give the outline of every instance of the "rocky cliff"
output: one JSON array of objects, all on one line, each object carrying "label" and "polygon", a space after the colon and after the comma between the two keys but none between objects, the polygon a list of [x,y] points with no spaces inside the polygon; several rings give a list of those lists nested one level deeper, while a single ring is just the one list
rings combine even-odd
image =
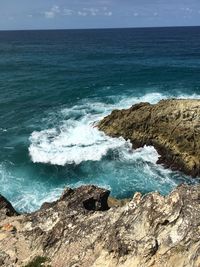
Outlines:
[{"label": "rocky cliff", "polygon": [[[153,193],[143,196],[137,192],[131,200],[122,206],[108,207],[108,201],[109,191],[92,186],[81,187],[75,190],[66,189],[60,199],[52,203],[45,203],[40,210],[31,214],[17,215],[10,204],[3,198],[1,198],[0,215],[5,217],[0,222],[0,266],[13,267],[23,266],[82,267],[140,267],[200,267],[200,186],[191,186],[181,185],[168,196],[164,197],[157,193]],[[3,207],[7,206],[6,215]]]},{"label": "rocky cliff", "polygon": [[182,100],[172,99],[170,100],[161,100],[158,104],[152,105],[148,103],[143,103],[137,104],[126,110],[115,110],[108,116],[99,123],[99,129],[103,131],[107,134],[113,137],[117,137],[121,136],[132,142],[134,149],[146,145],[153,145],[161,156],[158,163],[163,163],[174,170],[180,170],[187,174],[194,176],[200,176],[200,100]]}]

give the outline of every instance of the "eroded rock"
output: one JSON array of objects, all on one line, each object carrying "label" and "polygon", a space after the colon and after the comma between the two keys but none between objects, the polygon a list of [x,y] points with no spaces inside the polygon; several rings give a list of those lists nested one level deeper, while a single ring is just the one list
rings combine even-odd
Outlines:
[{"label": "eroded rock", "polygon": [[[60,199],[52,203],[45,203],[38,212],[6,218],[0,221],[0,262],[3,267],[13,266],[21,267],[32,261],[37,257],[44,257],[52,267],[69,267],[73,266],[90,267],[104,266],[115,267],[141,267],[183,267],[187,266],[198,267],[200,262],[200,185],[194,186],[180,185],[172,193],[165,197],[157,193],[151,193],[144,196],[137,192],[132,199],[121,205],[107,209],[107,202],[109,191],[92,186],[83,186],[77,189],[66,189]],[[12,226],[15,231],[8,231]]]},{"label": "eroded rock", "polygon": [[134,149],[146,145],[153,145],[161,156],[158,163],[162,163],[174,170],[180,170],[187,174],[194,176],[200,176],[200,100],[183,100],[171,99],[169,100],[161,100],[158,104],[152,105],[148,103],[143,103],[137,104],[126,110],[115,110],[109,115],[102,120],[99,124],[99,129],[103,131],[107,134],[113,137],[123,137],[127,140],[130,140]]}]

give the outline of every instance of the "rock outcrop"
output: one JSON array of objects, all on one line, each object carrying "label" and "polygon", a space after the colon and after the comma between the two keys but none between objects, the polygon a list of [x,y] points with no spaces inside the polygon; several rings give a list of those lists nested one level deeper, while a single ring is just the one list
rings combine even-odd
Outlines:
[{"label": "rock outcrop", "polygon": [[6,217],[10,217],[16,215],[17,215],[17,213],[13,207],[10,202],[1,195],[0,196],[0,221],[6,218]]},{"label": "rock outcrop", "polygon": [[[135,194],[133,198],[123,206],[109,208],[107,204],[109,191],[92,186],[83,186],[77,189],[66,189],[60,199],[52,203],[45,203],[37,212],[17,216],[13,215],[0,220],[0,266],[6,267],[39,266],[66,267],[129,267],[196,267],[200,266],[200,185],[194,186],[181,185],[168,196],[164,197],[157,193],[153,193],[143,196],[139,193]],[[36,262],[43,262],[43,265],[36,265]],[[35,265],[29,263],[34,261]]]},{"label": "rock outcrop", "polygon": [[152,105],[148,103],[143,103],[137,104],[126,110],[115,110],[101,121],[98,126],[100,130],[113,137],[123,137],[127,140],[130,140],[134,149],[146,145],[153,145],[161,156],[158,163],[164,163],[164,165],[174,170],[180,170],[189,175],[195,177],[200,176],[200,100],[183,100],[172,99],[168,100],[161,100],[158,104]]}]

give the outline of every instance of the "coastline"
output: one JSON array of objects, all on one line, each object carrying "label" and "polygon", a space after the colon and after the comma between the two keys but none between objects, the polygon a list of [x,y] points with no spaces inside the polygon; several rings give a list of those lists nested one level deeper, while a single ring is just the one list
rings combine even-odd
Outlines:
[{"label": "coastline", "polygon": [[[4,197],[0,197],[0,266],[5,267],[12,266],[19,267],[36,266],[30,264],[39,264],[37,266],[66,267],[95,267],[99,266],[120,267],[137,267],[141,266],[150,267],[160,267],[164,265],[168,267],[199,266],[200,262],[200,200],[199,196],[200,185],[188,185],[182,184],[175,188],[169,195],[163,196],[157,192],[150,193],[143,195],[138,192],[134,194],[133,198],[120,201],[109,197],[110,191],[91,185],[79,187],[75,189],[66,188],[59,199],[50,203],[44,203],[38,211],[25,214],[17,214],[13,207]],[[187,149],[193,139],[181,139],[181,133],[185,138],[185,132],[189,136],[199,126],[200,100],[176,100],[163,100],[153,106],[148,103],[137,104],[126,110],[114,111],[100,122],[99,129],[112,136],[134,137],[131,141],[137,136],[137,147],[146,144],[155,144],[153,140],[163,134],[162,130],[165,126],[166,138],[171,132],[172,148],[177,140],[185,140],[177,144],[185,149],[185,159],[190,156]],[[165,145],[170,146],[169,139],[166,139]],[[198,157],[197,145],[193,151],[197,152],[196,157]],[[199,172],[190,172],[191,176]],[[149,143],[145,136],[152,141]],[[157,135],[153,135],[155,128]],[[180,152],[177,156],[181,156]]]},{"label": "coastline", "polygon": [[160,155],[158,162],[173,170],[178,170],[193,177],[197,177],[200,176],[200,143],[199,139],[200,129],[200,125],[199,121],[200,117],[200,100],[190,99],[170,99],[166,100],[162,100],[156,104],[152,105],[149,103],[142,103],[134,105],[130,108],[125,110],[115,110],[109,115],[99,122],[99,129],[103,131],[110,136],[114,137],[118,137],[122,136],[125,140],[130,140],[134,148],[142,147],[145,145],[154,147]]}]

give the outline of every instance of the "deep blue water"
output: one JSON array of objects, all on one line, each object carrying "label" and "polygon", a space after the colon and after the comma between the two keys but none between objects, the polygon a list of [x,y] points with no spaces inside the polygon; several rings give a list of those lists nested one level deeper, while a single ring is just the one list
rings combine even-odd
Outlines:
[{"label": "deep blue water", "polygon": [[116,108],[128,108],[133,104],[141,101],[158,102],[161,98],[180,97],[200,97],[200,27],[189,27],[187,28],[169,28],[86,30],[0,32],[0,193],[7,197],[18,209],[27,211],[36,209],[45,201],[49,201],[59,196],[65,186],[75,187],[84,184],[96,184],[110,189],[113,196],[121,198],[132,196],[136,190],[145,193],[156,190],[167,195],[178,183],[194,181],[180,173],[167,170],[155,163],[158,157],[156,152],[151,146],[136,151],[132,151],[129,143],[121,139],[110,139],[93,127],[98,120]]}]

